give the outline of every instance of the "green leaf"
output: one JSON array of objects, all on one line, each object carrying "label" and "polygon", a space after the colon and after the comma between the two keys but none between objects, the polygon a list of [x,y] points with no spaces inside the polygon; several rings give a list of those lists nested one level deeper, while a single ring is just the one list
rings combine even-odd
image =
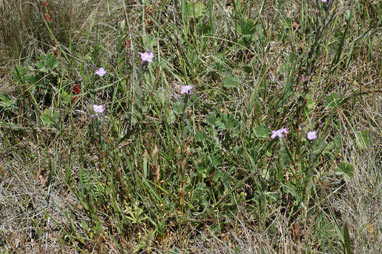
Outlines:
[{"label": "green leaf", "polygon": [[209,124],[213,126],[215,126],[215,122],[217,121],[217,116],[216,112],[212,112],[214,113],[209,113],[211,114],[207,115],[206,119],[208,123]]},{"label": "green leaf", "polygon": [[232,75],[228,75],[228,77],[227,75],[223,81],[223,86],[227,88],[233,88],[238,87],[240,86],[240,82],[239,81],[236,77]]},{"label": "green leaf", "polygon": [[53,55],[52,54],[48,54],[47,57],[46,66],[49,71],[53,71],[54,69],[58,67],[58,62],[57,58]]},{"label": "green leaf", "polygon": [[212,156],[211,161],[213,166],[216,167],[217,167],[221,164],[222,160],[219,156]]},{"label": "green leaf", "polygon": [[251,44],[252,38],[253,37],[249,35],[246,35],[242,36],[242,38],[238,40],[238,44],[239,44],[245,47],[249,47]]},{"label": "green leaf", "polygon": [[254,129],[255,135],[256,137],[261,138],[268,138],[271,132],[269,128],[263,126],[259,126]]},{"label": "green leaf", "polygon": [[215,123],[215,126],[221,129],[225,129],[225,124],[219,120],[218,119]]},{"label": "green leaf", "polygon": [[16,66],[12,74],[15,79],[15,81],[19,81],[24,82],[26,74],[27,71],[25,67],[20,66]]},{"label": "green leaf", "polygon": [[371,144],[372,137],[370,131],[366,130],[361,130],[363,131],[358,131],[355,133],[356,141],[357,144],[360,149],[364,149],[368,148]]},{"label": "green leaf", "polygon": [[53,72],[58,66],[58,62],[57,58],[53,55],[51,54],[47,54],[49,55],[41,55],[40,57],[40,61],[36,63],[36,66],[39,71],[44,73]]},{"label": "green leaf", "polygon": [[326,96],[326,104],[325,106],[330,108],[334,108],[339,105],[338,104],[340,100],[339,95],[337,93],[333,93],[333,94]]},{"label": "green leaf", "polygon": [[157,39],[156,38],[149,35],[145,35],[144,39],[143,37],[145,48],[149,49],[153,49],[157,43]]},{"label": "green leaf", "polygon": [[0,108],[3,108],[5,110],[17,110],[17,105],[16,100],[11,99],[8,95],[5,94],[0,96]]},{"label": "green leaf", "polygon": [[313,90],[311,90],[306,96],[307,105],[306,103],[307,112],[306,110],[307,115],[310,115],[313,110],[315,109],[316,105],[315,98],[314,100]]},{"label": "green leaf", "polygon": [[203,16],[206,10],[206,9],[205,5],[201,2],[194,3],[190,1],[190,2],[187,3],[187,17],[199,18]]},{"label": "green leaf", "polygon": [[201,142],[205,140],[206,140],[207,137],[205,133],[201,131],[197,131],[195,135],[195,139],[197,142]]},{"label": "green leaf", "polygon": [[230,186],[230,180],[231,180],[229,175],[224,171],[219,170],[214,173],[213,175],[213,179],[212,177],[214,183],[218,184],[222,183],[225,186]]},{"label": "green leaf", "polygon": [[68,104],[72,101],[72,96],[67,93],[66,91],[62,90],[61,93],[62,102],[67,105]]},{"label": "green leaf", "polygon": [[335,173],[338,175],[343,175],[345,181],[349,181],[354,174],[354,166],[348,163],[342,162],[341,162],[339,166],[335,168]]},{"label": "green leaf", "polygon": [[58,124],[59,116],[59,112],[52,109],[47,109],[42,113],[41,118],[42,120],[44,125],[47,127],[56,127]]},{"label": "green leaf", "polygon": [[177,114],[178,114],[178,115],[183,113],[183,109],[184,107],[182,103],[178,102],[176,102],[173,106],[173,112]]},{"label": "green leaf", "polygon": [[225,128],[226,130],[231,129],[237,126],[238,122],[232,114],[224,114],[223,117]]}]

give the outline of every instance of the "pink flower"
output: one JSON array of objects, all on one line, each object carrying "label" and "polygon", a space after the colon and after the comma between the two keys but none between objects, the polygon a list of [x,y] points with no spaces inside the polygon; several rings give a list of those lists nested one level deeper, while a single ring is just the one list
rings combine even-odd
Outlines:
[{"label": "pink flower", "polygon": [[328,1],[326,0],[320,0],[324,3],[326,3]]},{"label": "pink flower", "polygon": [[97,116],[99,113],[103,113],[104,111],[104,106],[102,105],[93,105],[93,110],[96,114]]},{"label": "pink flower", "polygon": [[153,51],[152,53],[150,50],[148,50],[144,53],[138,52],[138,54],[140,57],[142,61],[142,63],[148,62],[152,62],[154,57]]},{"label": "pink flower", "polygon": [[185,86],[181,86],[181,92],[179,93],[183,94],[187,93],[185,94],[190,94],[190,92],[193,87],[194,86],[188,85],[183,85]]},{"label": "pink flower", "polygon": [[100,67],[102,68],[100,68],[97,70],[96,70],[95,74],[99,75],[98,76],[102,77],[106,74],[106,70],[105,72],[104,68]]},{"label": "pink flower", "polygon": [[308,131],[307,135],[307,139],[309,140],[313,140],[317,139],[317,135],[316,131]]},{"label": "pink flower", "polygon": [[287,128],[283,128],[275,131],[273,129],[272,132],[271,139],[274,139],[276,137],[283,138],[284,136],[284,134],[288,134],[289,132]]}]

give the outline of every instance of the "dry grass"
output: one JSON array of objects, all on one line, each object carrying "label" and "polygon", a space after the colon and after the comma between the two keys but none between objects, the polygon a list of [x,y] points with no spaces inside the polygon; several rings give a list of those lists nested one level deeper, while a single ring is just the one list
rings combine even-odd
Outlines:
[{"label": "dry grass", "polygon": [[[382,106],[381,102],[382,98],[380,92],[366,96],[365,100],[356,103],[354,115],[344,116],[344,120],[348,126],[344,151],[344,158],[356,167],[354,178],[347,184],[344,192],[337,196],[333,201],[337,209],[341,215],[342,220],[349,225],[351,234],[354,241],[354,253],[379,253],[382,247],[382,236],[381,232],[382,224],[382,194],[381,190],[382,184],[381,178],[382,158],[382,146],[381,142],[382,132]],[[372,133],[370,145],[366,146],[361,145],[357,142],[356,131],[369,129]],[[373,81],[370,85],[371,89],[382,89],[381,79],[378,76],[370,77]]]}]

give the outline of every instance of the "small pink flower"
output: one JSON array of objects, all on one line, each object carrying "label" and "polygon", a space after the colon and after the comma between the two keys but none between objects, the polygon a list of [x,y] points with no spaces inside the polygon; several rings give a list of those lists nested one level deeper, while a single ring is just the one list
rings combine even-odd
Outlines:
[{"label": "small pink flower", "polygon": [[309,140],[313,140],[317,139],[317,135],[316,131],[308,131],[307,135],[307,139]]},{"label": "small pink flower", "polygon": [[272,132],[271,139],[273,139],[277,137],[282,138],[284,137],[284,134],[288,134],[289,132],[287,128],[283,128],[275,131],[273,129]]},{"label": "small pink flower", "polygon": [[324,3],[326,3],[328,1],[326,0],[320,0]]},{"label": "small pink flower", "polygon": [[150,50],[148,50],[144,53],[138,52],[138,54],[140,57],[142,61],[142,63],[148,62],[152,62],[154,57],[153,51],[152,53]]},{"label": "small pink flower", "polygon": [[183,85],[185,86],[181,86],[181,90],[180,93],[183,94],[190,94],[190,92],[193,87],[194,86],[188,85]]},{"label": "small pink flower", "polygon": [[93,105],[93,110],[96,114],[97,116],[99,113],[103,113],[104,111],[104,106],[102,105]]},{"label": "small pink flower", "polygon": [[272,139],[274,139],[276,137],[283,138],[283,132],[280,130],[275,130],[277,131],[272,130],[271,140]]},{"label": "small pink flower", "polygon": [[97,70],[96,70],[95,74],[99,75],[98,76],[102,77],[106,74],[106,70],[105,72],[104,68],[100,67],[102,68],[100,68]]}]

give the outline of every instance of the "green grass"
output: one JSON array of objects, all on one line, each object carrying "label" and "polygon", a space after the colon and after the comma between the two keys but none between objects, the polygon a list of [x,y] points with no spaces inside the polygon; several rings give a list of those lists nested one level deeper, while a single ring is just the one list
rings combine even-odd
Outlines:
[{"label": "green grass", "polygon": [[[5,253],[36,253],[43,250],[47,253],[370,253],[380,250],[381,212],[381,76],[382,66],[381,49],[382,5],[377,1],[217,1],[125,1],[105,0],[101,1],[45,1],[6,1],[0,5],[0,37],[2,64],[0,71],[0,214],[3,219],[0,231],[0,250]],[[138,54],[149,49],[155,54],[153,62],[142,64]],[[272,131],[284,128],[290,132],[282,138],[271,138]],[[104,105],[106,111],[93,118],[93,105]],[[183,84],[194,86],[189,95],[179,93]],[[317,131],[317,140],[307,140],[307,131]],[[94,73],[101,66],[108,72],[102,78]]]}]

